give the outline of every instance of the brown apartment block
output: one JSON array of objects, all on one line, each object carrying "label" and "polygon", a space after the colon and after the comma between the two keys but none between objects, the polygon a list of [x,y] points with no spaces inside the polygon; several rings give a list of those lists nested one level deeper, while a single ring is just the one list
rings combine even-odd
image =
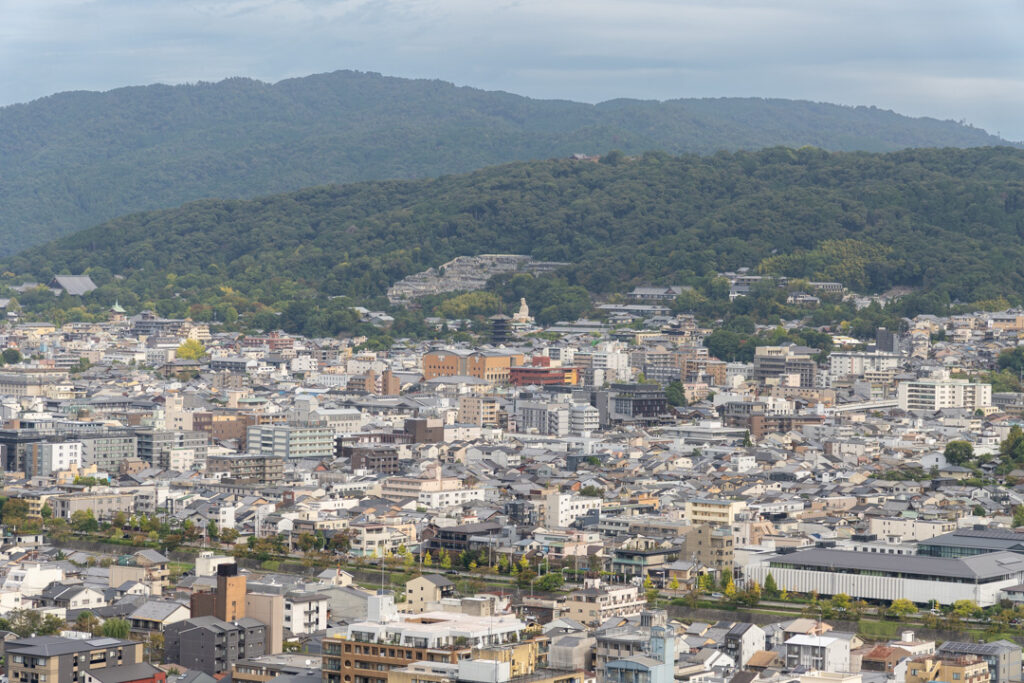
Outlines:
[{"label": "brown apartment block", "polygon": [[214,441],[236,440],[241,448],[246,448],[247,427],[257,424],[257,415],[250,413],[201,411],[193,413],[193,430],[208,432]]},{"label": "brown apartment block", "polygon": [[231,479],[264,485],[280,483],[283,479],[283,468],[284,458],[279,456],[244,453],[208,456],[206,469],[207,473],[226,472]]},{"label": "brown apartment block", "polygon": [[522,366],[524,359],[522,354],[514,353],[483,352],[463,353],[441,350],[436,350],[425,353],[422,360],[425,381],[438,377],[459,376],[467,376],[497,383],[509,383],[511,366]]},{"label": "brown apartment block", "polygon": [[190,600],[191,617],[213,616],[224,621],[231,622],[246,617],[246,576],[239,575],[237,564],[231,564],[222,564],[217,567],[217,586],[215,591],[193,593]]}]

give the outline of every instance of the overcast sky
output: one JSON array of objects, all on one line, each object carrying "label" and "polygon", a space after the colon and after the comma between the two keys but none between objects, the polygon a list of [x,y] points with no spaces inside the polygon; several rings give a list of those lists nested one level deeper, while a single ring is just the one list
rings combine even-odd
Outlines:
[{"label": "overcast sky", "polygon": [[1024,0],[460,0],[0,0],[0,105],[21,102],[63,90],[105,90],[125,85],[210,81],[240,74],[268,81],[340,69],[355,69],[397,76],[433,78],[538,97],[596,102],[617,97],[656,99],[714,96],[766,96],[879,106],[909,115],[961,120],[1014,140],[1024,140]]}]

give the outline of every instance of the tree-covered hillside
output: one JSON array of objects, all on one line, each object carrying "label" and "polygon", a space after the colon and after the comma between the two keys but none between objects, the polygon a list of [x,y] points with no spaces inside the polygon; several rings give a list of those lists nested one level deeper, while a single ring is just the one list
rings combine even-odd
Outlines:
[{"label": "tree-covered hillside", "polygon": [[597,105],[531,99],[510,94],[457,87],[438,81],[396,79],[355,72],[337,72],[268,84],[246,79],[172,87],[159,85],[118,89],[106,93],[70,92],[0,109],[0,254],[7,254],[130,212],[176,206],[195,199],[252,197],[322,184],[460,173],[495,164],[620,149],[631,154],[655,149],[672,153],[698,153],[777,146],[815,146],[832,150],[886,151],[912,147],[968,147],[1004,144],[981,130],[946,121],[907,118],[887,111],[794,101],[754,99],[712,99],[659,102],[616,100]]},{"label": "tree-covered hillside", "polygon": [[795,277],[838,280],[859,291],[877,292],[896,286],[922,287],[940,296],[967,302],[1005,297],[1015,303],[1024,302],[1024,151],[1005,148],[914,150],[886,154],[831,153],[815,149],[776,148],[754,152],[721,153],[707,157],[650,153],[632,159],[612,152],[599,163],[565,160],[510,164],[469,174],[416,181],[387,181],[315,188],[248,201],[203,200],[175,209],[127,216],[28,251],[3,263],[5,272],[45,279],[55,272],[91,273],[101,287],[84,302],[153,306],[168,315],[199,314],[230,305],[236,312],[285,309],[294,302],[342,295],[363,301],[381,296],[394,281],[460,255],[505,252],[574,263],[564,274],[567,282],[597,293],[621,290],[641,282],[684,283],[743,266]]}]

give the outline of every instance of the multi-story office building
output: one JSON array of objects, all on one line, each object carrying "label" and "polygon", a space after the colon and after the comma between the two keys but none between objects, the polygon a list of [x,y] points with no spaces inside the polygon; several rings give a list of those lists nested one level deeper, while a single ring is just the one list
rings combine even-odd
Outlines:
[{"label": "multi-story office building", "polygon": [[302,426],[291,424],[266,424],[250,426],[247,431],[247,448],[252,453],[274,456],[287,459],[309,458],[330,459],[334,458],[336,445],[334,431],[328,427],[314,426]]},{"label": "multi-story office building", "polygon": [[83,434],[75,438],[82,443],[82,464],[87,466],[94,464],[102,471],[109,472],[117,472],[122,461],[137,458],[137,438],[130,430],[107,430],[102,432],[93,434]]},{"label": "multi-story office building", "polygon": [[613,418],[623,420],[636,420],[643,421],[654,420],[666,414],[668,405],[664,389],[655,384],[613,384],[611,398]]},{"label": "multi-story office building", "polygon": [[176,448],[193,449],[195,464],[205,464],[209,445],[209,434],[201,431],[184,431],[145,429],[135,430],[137,441],[137,453],[139,458],[148,463],[158,465],[164,456],[165,451]]},{"label": "multi-story office building", "polygon": [[776,379],[791,375],[796,376],[800,387],[816,387],[817,365],[812,356],[818,353],[818,349],[794,345],[786,346],[760,346],[756,348],[753,363],[753,378],[760,383],[765,384],[767,380]]},{"label": "multi-story office building", "polygon": [[42,442],[47,438],[42,432],[32,429],[0,429],[0,456],[2,456],[4,471],[13,472],[25,472],[28,452],[31,444]]},{"label": "multi-story office building", "polygon": [[49,476],[55,472],[78,468],[82,465],[82,444],[76,441],[70,442],[62,442],[47,441],[26,444],[24,470],[27,476]]}]

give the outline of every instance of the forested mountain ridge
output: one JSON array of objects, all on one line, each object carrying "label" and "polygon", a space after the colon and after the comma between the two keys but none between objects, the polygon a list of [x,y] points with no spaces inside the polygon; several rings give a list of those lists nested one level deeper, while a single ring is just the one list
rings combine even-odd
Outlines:
[{"label": "forested mountain ridge", "polygon": [[[573,263],[564,273],[567,283],[594,293],[620,291],[642,282],[684,284],[743,267],[795,277],[841,281],[858,291],[877,292],[896,286],[923,288],[937,297],[968,302],[1005,297],[1015,304],[1024,301],[1024,151],[1003,147],[962,150],[909,150],[888,154],[832,153],[810,148],[678,156],[650,152],[634,159],[612,152],[599,163],[569,160],[515,163],[461,175],[414,181],[385,181],[320,187],[252,200],[204,200],[173,209],[127,216],[8,258],[0,270],[45,281],[53,272],[90,273],[101,287],[84,299],[85,304],[108,305],[117,298],[131,310],[152,306],[165,315],[209,316],[212,310],[283,311],[298,301],[323,301],[341,295],[365,302],[381,296],[394,281],[461,255],[502,252]],[[44,290],[39,302],[52,307],[53,297]]]},{"label": "forested mountain ridge", "polygon": [[0,254],[6,254],[131,212],[176,206],[200,198],[247,198],[323,184],[383,179],[431,177],[519,160],[541,159],[619,149],[631,154],[649,150],[706,154],[722,150],[808,145],[833,150],[887,151],[911,147],[969,147],[1007,144],[981,130],[948,121],[909,118],[873,108],[766,99],[693,99],[662,102],[615,100],[596,105],[529,98],[430,81],[389,78],[373,74],[341,71],[268,84],[248,79],[230,79],[214,84],[130,87],[106,92],[68,92],[0,109]]}]

